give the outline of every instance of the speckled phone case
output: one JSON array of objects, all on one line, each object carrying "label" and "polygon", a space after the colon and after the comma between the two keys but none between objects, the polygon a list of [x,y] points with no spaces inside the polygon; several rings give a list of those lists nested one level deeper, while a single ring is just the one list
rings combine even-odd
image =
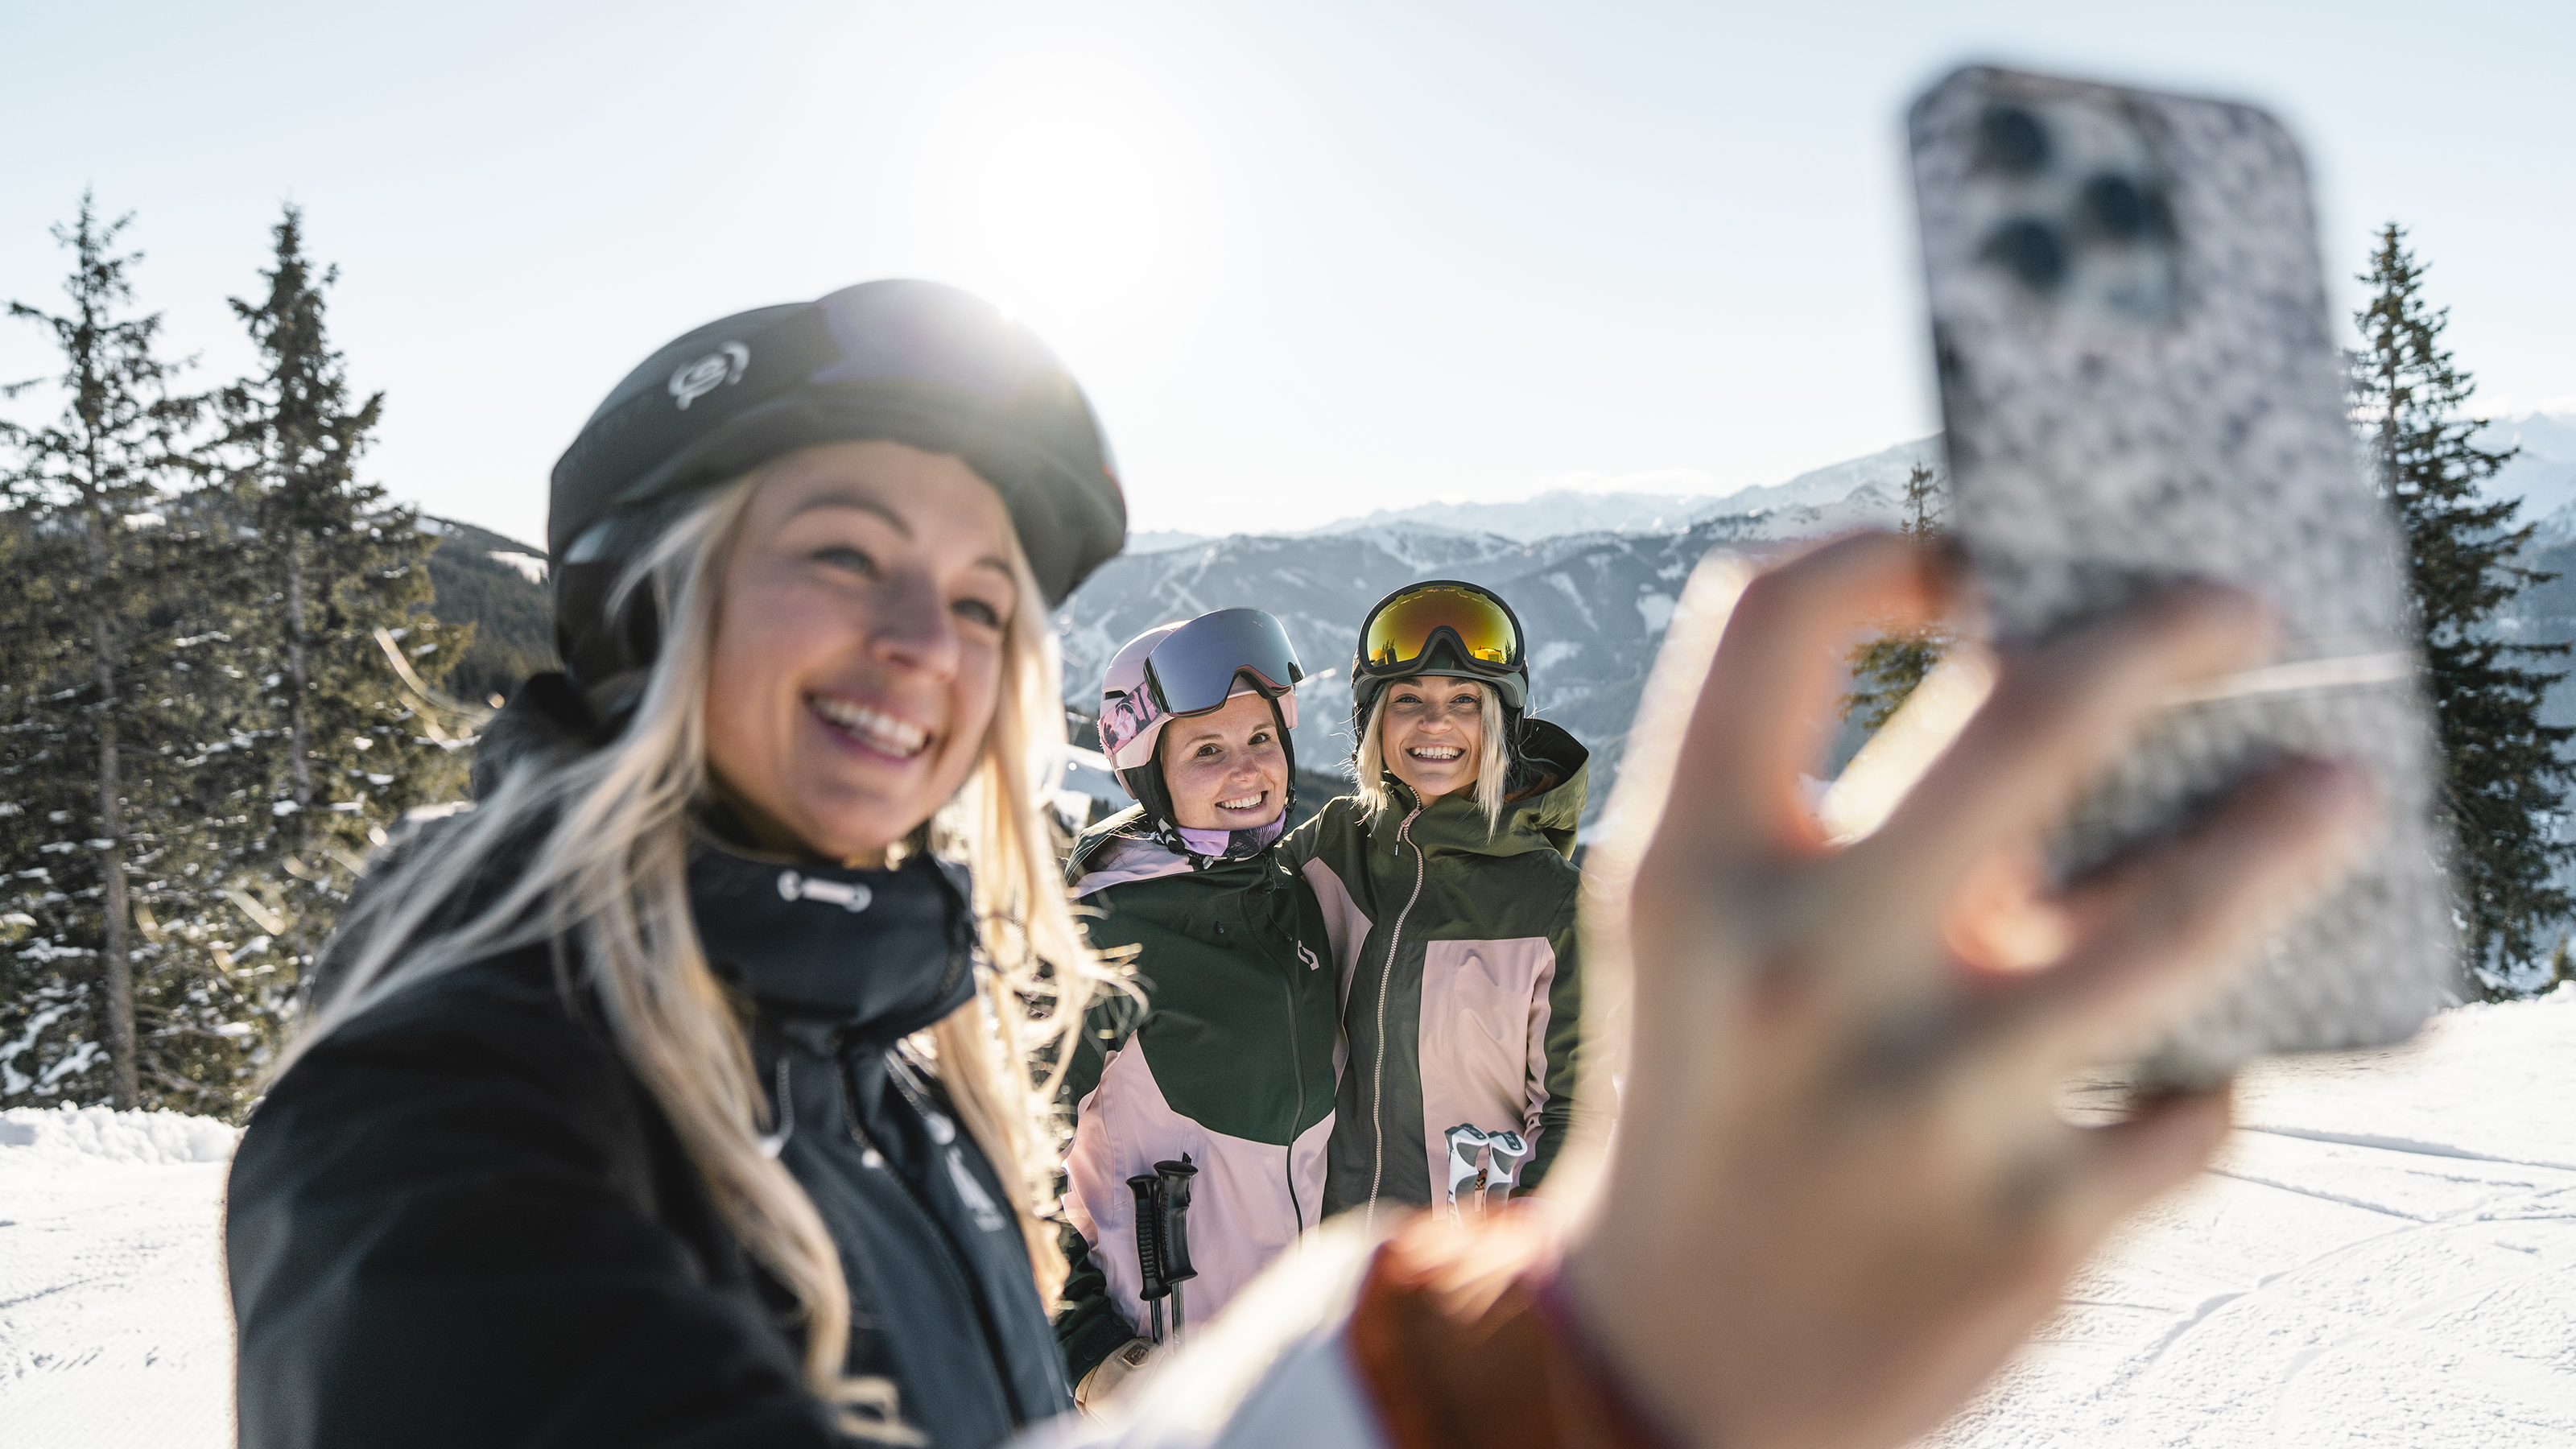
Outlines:
[{"label": "speckled phone case", "polygon": [[2431,827],[2432,746],[2393,526],[2355,455],[2301,155],[2278,123],[2255,108],[1979,68],[1953,74],[1914,105],[1910,131],[1953,490],[1951,521],[1981,582],[1987,621],[1999,642],[2039,641],[2095,617],[2165,579],[2216,575],[2263,591],[2285,614],[2283,662],[2178,703],[2081,808],[2057,845],[2057,867],[2073,875],[2181,823],[2251,766],[2295,748],[2358,757],[2375,769],[2387,800],[2387,831],[2355,876],[2307,920],[2272,941],[2221,1001],[2149,1054],[2142,1069],[2154,1081],[2201,1081],[2259,1053],[2380,1045],[2410,1035],[2454,983],[2454,922]]}]

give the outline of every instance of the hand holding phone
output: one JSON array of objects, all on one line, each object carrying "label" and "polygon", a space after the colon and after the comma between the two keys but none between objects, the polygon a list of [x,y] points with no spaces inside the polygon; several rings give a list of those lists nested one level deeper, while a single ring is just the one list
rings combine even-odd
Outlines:
[{"label": "hand holding phone", "polygon": [[2247,772],[2295,751],[2365,763],[2385,796],[2385,830],[2353,879],[2301,923],[2277,935],[2219,1002],[2145,1055],[2143,1076],[2161,1083],[2206,1082],[2256,1054],[2388,1044],[2413,1033],[2455,981],[2455,925],[2432,826],[2433,747],[2395,529],[2360,466],[2347,420],[2303,163],[2275,120],[2251,107],[1974,67],[1945,79],[1912,108],[1910,132],[1953,491],[1952,524],[1975,575],[1983,629],[2005,647],[2055,640],[2161,584],[2192,576],[2226,580],[2263,594],[2283,620],[2279,660],[2182,695],[2084,803],[2052,849],[2051,873],[2070,880],[2176,831]]}]

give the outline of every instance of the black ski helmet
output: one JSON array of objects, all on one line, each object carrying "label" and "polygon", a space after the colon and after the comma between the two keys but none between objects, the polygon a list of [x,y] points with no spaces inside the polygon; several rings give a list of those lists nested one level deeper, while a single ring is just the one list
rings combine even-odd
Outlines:
[{"label": "black ski helmet", "polygon": [[559,648],[569,674],[592,690],[648,668],[660,643],[653,600],[631,600],[618,618],[609,617],[608,600],[619,576],[692,497],[775,456],[818,443],[884,439],[958,457],[998,491],[1050,608],[1124,544],[1125,503],[1108,444],[1080,387],[1036,336],[989,304],[945,284],[889,279],[853,286],[814,301],[753,309],[695,329],[658,350],[612,390],[553,469],[548,532]]}]

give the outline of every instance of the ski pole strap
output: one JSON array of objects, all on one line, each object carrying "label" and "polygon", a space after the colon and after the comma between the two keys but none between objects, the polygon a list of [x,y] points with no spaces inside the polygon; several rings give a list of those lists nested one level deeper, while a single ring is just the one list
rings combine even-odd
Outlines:
[{"label": "ski pole strap", "polygon": [[1363,1280],[1348,1332],[1352,1356],[1393,1449],[1680,1449],[1686,1441],[1654,1421],[1584,1331],[1561,1284],[1555,1226],[1537,1214],[1509,1213],[1465,1230],[1439,1215],[1421,1214],[1379,1247]]}]

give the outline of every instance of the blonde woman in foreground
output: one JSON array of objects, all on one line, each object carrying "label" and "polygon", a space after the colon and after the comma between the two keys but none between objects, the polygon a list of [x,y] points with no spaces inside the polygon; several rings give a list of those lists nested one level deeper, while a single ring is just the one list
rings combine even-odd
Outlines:
[{"label": "blonde woman in foreground", "polygon": [[616,390],[558,468],[550,537],[568,676],[514,699],[480,805],[389,861],[332,956],[327,1003],[246,1132],[231,1178],[228,1233],[244,1444],[987,1445],[1027,1430],[1068,1443],[1894,1445],[1928,1427],[2003,1361],[2086,1251],[2128,1210],[2196,1169],[2226,1128],[2223,1096],[2156,1101],[2116,1128],[2073,1129],[2050,1110],[2057,1073],[2189,1000],[2252,933],[2334,874],[2368,791],[2342,767],[2292,762],[2248,784],[2201,830],[2055,900],[2014,902],[2013,940],[2051,922],[2065,950],[2048,969],[2000,972],[1985,951],[2003,925],[1963,904],[1985,862],[2016,858],[2175,684],[2251,664],[2259,611],[2239,594],[2184,588],[2006,668],[1988,706],[1884,829],[1838,852],[1820,842],[1798,796],[1838,639],[1851,621],[1933,603],[1916,554],[1886,537],[1830,545],[1751,585],[1691,711],[1661,821],[1603,921],[1635,956],[1636,1031],[1621,1130],[1591,1194],[1553,1218],[1508,1213],[1471,1232],[1416,1219],[1381,1239],[1327,1232],[1143,1385],[1120,1420],[1075,1424],[1044,1316],[1060,1264],[1038,1211],[1052,1165],[1040,1047],[1061,1046],[1095,980],[1038,830],[1035,793],[1062,730],[1045,611],[1118,544],[1124,509],[1080,392],[1027,333],[945,288],[883,283],[718,322],[667,347]]}]

